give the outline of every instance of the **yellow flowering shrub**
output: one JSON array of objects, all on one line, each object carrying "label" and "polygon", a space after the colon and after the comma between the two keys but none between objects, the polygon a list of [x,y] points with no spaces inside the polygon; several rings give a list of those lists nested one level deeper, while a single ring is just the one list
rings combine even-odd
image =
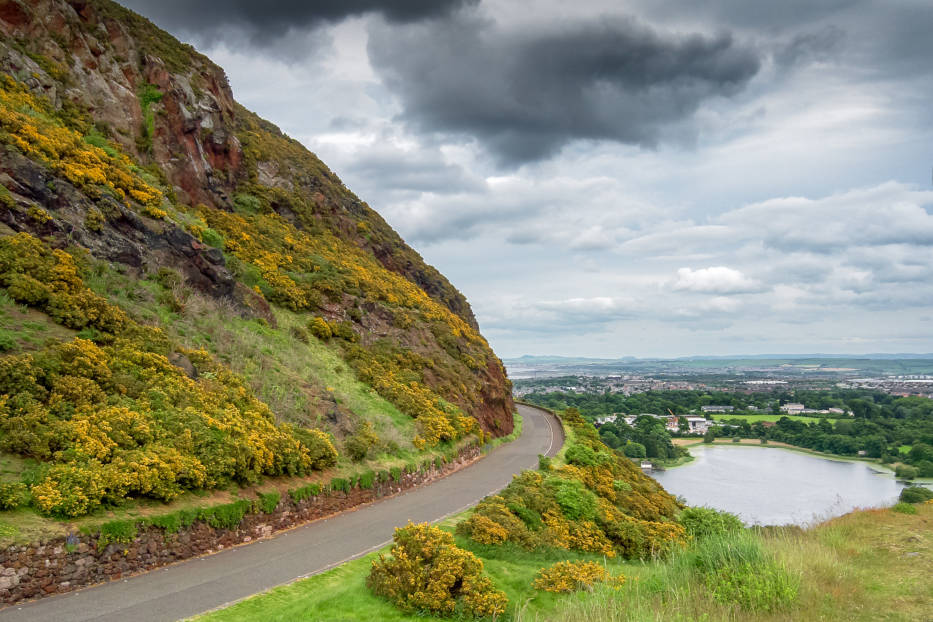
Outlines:
[{"label": "yellow flowering shrub", "polygon": [[59,121],[47,103],[33,96],[26,87],[5,73],[0,78],[0,142],[12,145],[24,154],[45,164],[91,197],[98,197],[107,192],[129,205],[131,200],[140,204],[153,215],[163,211],[158,209],[164,198],[161,192],[147,183],[135,172],[132,160],[114,148],[107,150],[89,143],[81,134]]},{"label": "yellow flowering shrub", "polygon": [[344,302],[347,296],[376,303],[397,313],[416,316],[431,329],[440,345],[430,357],[404,348],[387,338],[375,343],[359,344],[359,337],[349,322],[336,322],[317,315],[309,319],[308,330],[319,339],[337,341],[348,362],[360,378],[403,412],[418,420],[415,447],[422,448],[458,439],[479,429],[474,419],[464,414],[462,408],[479,404],[482,398],[479,384],[469,387],[462,383],[462,378],[474,376],[470,371],[482,367],[492,355],[483,337],[467,323],[406,278],[383,267],[370,253],[326,230],[300,230],[279,215],[262,211],[233,213],[201,207],[200,218],[225,238],[225,248],[242,264],[251,266],[258,290],[267,300],[295,311],[319,311],[330,301]]},{"label": "yellow flowering shrub", "polygon": [[[95,327],[102,335],[97,342],[81,338],[47,345],[35,353],[0,356],[0,448],[45,462],[30,492],[37,507],[48,514],[77,517],[105,504],[117,504],[129,495],[171,500],[187,489],[210,488],[230,482],[255,483],[262,475],[301,474],[334,466],[338,454],[326,433],[277,424],[267,405],[257,399],[241,377],[214,361],[207,352],[174,347],[160,329],[137,325],[120,310],[86,289],[73,257],[61,251],[52,251],[28,233],[0,239],[0,283],[14,299],[44,310],[67,327]],[[172,350],[186,356],[199,373],[194,379],[167,359]]]},{"label": "yellow flowering shrub", "polygon": [[560,561],[546,568],[539,570],[533,582],[533,587],[538,590],[556,593],[564,593],[588,589],[597,583],[608,583],[617,589],[625,583],[625,577],[621,575],[615,576],[610,575],[603,566],[595,562],[589,561]]},{"label": "yellow flowering shrub", "polygon": [[451,615],[459,608],[466,613],[477,617],[496,616],[504,613],[508,602],[504,593],[494,587],[490,579],[483,574],[483,562],[473,554],[456,546],[452,535],[428,524],[409,524],[405,528],[396,528],[389,557],[381,555],[372,564],[366,585],[376,594],[387,599],[405,612],[425,611],[440,615]]},{"label": "yellow flowering shrub", "polygon": [[675,520],[680,507],[671,496],[637,469],[631,470],[629,460],[617,454],[601,443],[590,425],[572,411],[563,418],[573,429],[581,449],[566,454],[576,462],[545,471],[526,471],[515,477],[508,487],[478,504],[472,514],[457,525],[457,532],[483,544],[515,543],[528,549],[547,547],[596,553],[609,557],[646,558],[664,554],[687,541],[686,530]]}]

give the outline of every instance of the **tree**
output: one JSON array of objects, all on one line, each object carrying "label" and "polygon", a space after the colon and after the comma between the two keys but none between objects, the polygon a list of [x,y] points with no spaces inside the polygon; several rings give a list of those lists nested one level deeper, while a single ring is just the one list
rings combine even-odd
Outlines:
[{"label": "tree", "polygon": [[715,440],[716,436],[714,430],[711,428],[705,432],[703,439],[703,443],[711,443]]},{"label": "tree", "polygon": [[624,449],[624,453],[627,457],[639,459],[642,459],[646,457],[646,447],[640,443],[634,442],[629,442]]}]

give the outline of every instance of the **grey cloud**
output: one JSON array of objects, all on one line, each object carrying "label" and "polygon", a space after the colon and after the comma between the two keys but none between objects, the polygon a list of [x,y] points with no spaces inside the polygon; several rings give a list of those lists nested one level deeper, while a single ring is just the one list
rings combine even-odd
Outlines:
[{"label": "grey cloud", "polygon": [[482,193],[487,189],[484,180],[468,173],[462,166],[445,163],[440,153],[425,151],[407,153],[395,148],[376,148],[357,155],[346,167],[346,172],[362,182],[361,191],[368,187],[379,188],[382,192],[403,191],[427,192],[437,194],[451,194],[465,192]]},{"label": "grey cloud", "polygon": [[840,48],[845,38],[845,32],[840,28],[834,25],[828,25],[817,30],[795,34],[788,42],[779,46],[774,55],[775,62],[779,65],[787,67],[807,62],[824,60]]},{"label": "grey cloud", "polygon": [[231,29],[246,34],[250,42],[258,47],[269,48],[281,37],[291,31],[311,29],[322,24],[337,22],[348,17],[377,13],[394,23],[407,23],[444,15],[466,6],[477,4],[479,0],[264,0],[215,0],[205,1],[183,0],[122,0],[126,6],[148,17],[168,30],[192,34],[203,40],[210,41],[229,36]]},{"label": "grey cloud", "polygon": [[576,140],[606,140],[645,146],[657,145],[666,127],[689,119],[703,102],[717,96],[736,95],[760,69],[759,52],[735,42],[730,35],[686,35],[662,33],[634,20],[618,17],[574,23],[540,32],[510,32],[495,23],[461,12],[450,18],[402,27],[372,26],[369,41],[370,61],[404,105],[403,119],[417,130],[473,137],[490,150],[500,163],[514,165],[544,159],[557,153],[564,145]]}]

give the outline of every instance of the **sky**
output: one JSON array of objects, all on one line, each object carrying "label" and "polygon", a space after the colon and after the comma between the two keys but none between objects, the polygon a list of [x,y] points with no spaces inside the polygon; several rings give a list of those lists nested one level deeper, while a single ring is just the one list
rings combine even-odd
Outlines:
[{"label": "sky", "polygon": [[468,297],[486,338],[500,356],[540,355],[661,357],[774,353],[933,352],[933,5],[927,0],[789,0],[778,2],[739,0],[526,0],[265,0],[127,0],[127,5],[206,54],[226,70],[236,99],[305,144]]}]

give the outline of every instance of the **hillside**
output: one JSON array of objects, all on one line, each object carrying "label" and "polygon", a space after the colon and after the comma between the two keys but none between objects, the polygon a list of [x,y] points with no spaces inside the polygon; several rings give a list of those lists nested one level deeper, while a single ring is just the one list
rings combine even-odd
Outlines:
[{"label": "hillside", "polygon": [[186,491],[256,483],[266,476],[301,475],[351,462],[401,459],[473,437],[503,436],[511,432],[513,406],[504,367],[483,338],[466,299],[308,150],[235,101],[222,69],[143,18],[107,0],[0,0],[0,352],[0,448],[3,467],[0,500],[6,508],[28,503],[47,515],[75,517],[134,497],[170,500]]}]

